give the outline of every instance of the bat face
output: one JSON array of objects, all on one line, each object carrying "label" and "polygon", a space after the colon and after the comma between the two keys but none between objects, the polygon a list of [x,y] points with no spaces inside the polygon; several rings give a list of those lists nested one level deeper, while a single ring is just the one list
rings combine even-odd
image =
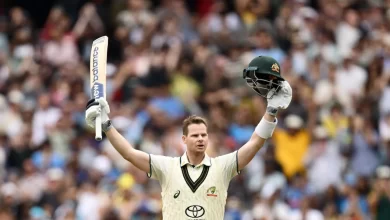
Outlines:
[{"label": "bat face", "polygon": [[90,77],[91,97],[95,99],[106,96],[106,70],[108,39],[108,37],[104,36],[93,41],[91,50],[90,61]]},{"label": "bat face", "polygon": [[[91,97],[95,99],[102,98],[100,97],[106,98],[106,69],[108,41],[108,36],[103,36],[93,41],[91,50],[90,61],[90,77]],[[95,139],[101,142],[102,138],[102,128],[101,123],[102,123],[100,114],[97,114],[95,121]]]}]

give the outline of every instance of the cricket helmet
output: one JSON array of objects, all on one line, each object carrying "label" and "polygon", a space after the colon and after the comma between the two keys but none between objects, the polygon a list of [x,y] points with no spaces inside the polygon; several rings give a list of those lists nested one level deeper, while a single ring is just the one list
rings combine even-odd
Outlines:
[{"label": "cricket helmet", "polygon": [[246,81],[249,86],[257,93],[261,96],[266,98],[270,98],[280,90],[281,81],[285,81],[281,76],[281,71],[279,63],[273,58],[268,56],[257,56],[249,63],[248,67],[243,70],[243,77]]}]

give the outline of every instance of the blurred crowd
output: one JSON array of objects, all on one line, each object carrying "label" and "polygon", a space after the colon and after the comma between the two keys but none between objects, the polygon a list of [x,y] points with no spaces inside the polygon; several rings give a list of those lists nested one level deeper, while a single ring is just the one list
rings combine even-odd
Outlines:
[{"label": "blurred crowd", "polygon": [[289,108],[279,113],[277,129],[251,163],[231,182],[227,201],[225,219],[286,220],[337,220],[390,219],[390,1],[384,0],[123,0],[78,0],[56,2],[48,13],[44,25],[39,26],[29,10],[17,5],[0,12],[0,219],[46,220],[161,219],[160,185],[121,157],[106,139],[100,142],[94,141],[94,132],[86,126],[84,118],[86,102],[90,98],[89,79],[89,61],[92,41],[105,34],[109,37],[107,76],[107,99],[110,105],[113,124],[134,147],[149,153],[180,157],[186,150],[181,141],[181,121],[189,115],[196,114],[208,118],[210,144],[206,153],[213,157],[237,150],[248,140],[265,111],[266,101],[248,87],[242,77],[242,71],[253,57],[261,55],[272,56],[281,63],[281,75],[293,86],[293,100]]}]

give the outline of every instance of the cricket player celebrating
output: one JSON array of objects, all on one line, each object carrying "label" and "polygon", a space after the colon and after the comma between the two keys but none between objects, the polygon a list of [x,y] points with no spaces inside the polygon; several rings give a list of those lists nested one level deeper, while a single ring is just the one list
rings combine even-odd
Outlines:
[{"label": "cricket player celebrating", "polygon": [[276,115],[280,109],[285,109],[289,106],[292,96],[292,90],[288,82],[281,77],[279,63],[271,57],[261,56],[253,59],[243,73],[243,77],[251,88],[259,94],[267,99],[267,107],[266,112],[256,127],[249,141],[237,151],[211,159],[205,152],[208,145],[208,137],[207,122],[200,116],[191,116],[184,120],[182,140],[187,147],[186,152],[180,157],[169,157],[158,155],[153,155],[134,149],[110,122],[108,115],[110,111],[108,103],[104,99],[90,100],[87,105],[86,116],[86,121],[89,126],[95,127],[95,118],[100,112],[102,119],[102,129],[111,143],[122,156],[138,168],[146,172],[148,177],[157,179],[162,186],[163,219],[172,220],[182,219],[189,220],[223,220],[228,187],[230,180],[240,172],[253,158],[267,139],[271,137],[277,124]]}]

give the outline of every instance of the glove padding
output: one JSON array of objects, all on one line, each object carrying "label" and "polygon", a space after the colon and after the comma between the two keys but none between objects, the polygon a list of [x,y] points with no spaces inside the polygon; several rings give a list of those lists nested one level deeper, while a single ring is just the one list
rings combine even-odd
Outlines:
[{"label": "glove padding", "polygon": [[105,124],[109,119],[108,114],[110,113],[110,109],[108,104],[106,100],[102,97],[98,99],[90,99],[87,104],[86,107],[86,111],[85,118],[87,125],[91,127],[91,128],[95,128],[95,123],[96,117],[100,114],[101,114],[102,124]]},{"label": "glove padding", "polygon": [[290,85],[287,81],[282,81],[280,90],[274,95],[270,98],[267,99],[267,112],[271,115],[276,116],[277,113],[279,109],[286,109],[289,105],[291,103],[292,97],[292,89]]}]

